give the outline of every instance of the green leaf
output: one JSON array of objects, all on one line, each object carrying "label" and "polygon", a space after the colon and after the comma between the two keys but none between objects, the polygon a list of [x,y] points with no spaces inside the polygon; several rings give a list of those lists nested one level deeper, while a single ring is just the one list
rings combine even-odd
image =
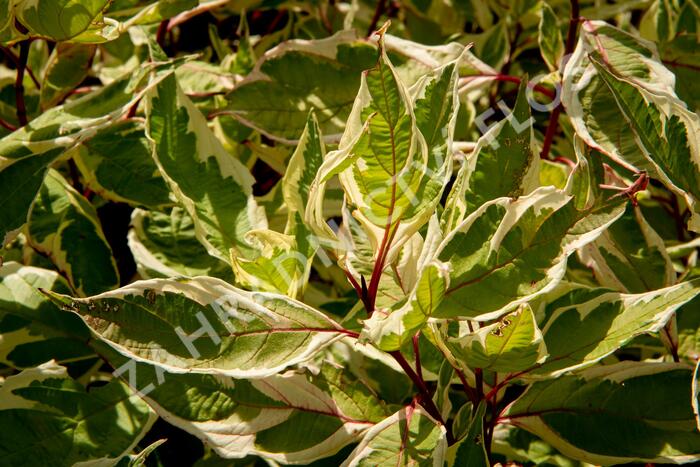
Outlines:
[{"label": "green leaf", "polygon": [[196,436],[213,448],[220,457],[229,459],[255,455],[274,461],[288,463],[307,463],[333,454],[347,444],[357,441],[364,432],[389,415],[382,402],[365,386],[346,372],[329,364],[323,364],[318,372],[288,371],[282,374],[248,380],[201,374],[184,374],[164,373],[149,365],[134,362],[108,352],[108,359],[141,393],[158,414],[170,423]]},{"label": "green leaf", "polygon": [[476,39],[476,51],[479,58],[489,65],[495,68],[500,68],[506,60],[510,52],[510,46],[508,38],[508,28],[504,19],[488,29]]},{"label": "green leaf", "polygon": [[342,337],[352,334],[321,313],[301,303],[280,295],[243,291],[210,276],[176,280],[158,279],[137,282],[117,290],[86,299],[76,299],[51,294],[65,309],[79,314],[91,329],[94,339],[102,341],[125,357],[152,364],[174,373],[199,373],[218,374],[241,378],[268,376],[314,357],[319,350]]},{"label": "green leaf", "polygon": [[338,149],[328,154],[310,191],[311,200],[305,216],[321,235],[326,232],[333,236],[323,218],[323,201],[326,182],[337,173],[346,195],[347,208],[363,227],[375,253],[373,260],[385,265],[394,261],[405,243],[427,222],[437,205],[451,173],[452,158],[451,147],[458,104],[457,97],[456,63],[452,62],[426,77],[411,90],[415,97],[415,116],[413,99],[382,47],[380,58],[374,68],[363,74],[359,92]]},{"label": "green leaf", "polygon": [[30,211],[27,226],[27,239],[34,249],[48,256],[68,280],[72,288],[81,296],[93,295],[118,287],[120,282],[117,267],[110,246],[105,238],[95,209],[89,202],[70,186],[66,180],[56,171],[50,170]]},{"label": "green leaf", "polygon": [[692,215],[687,224],[691,230],[700,231],[700,206],[698,202],[700,195],[700,143],[697,138],[700,133],[700,117],[686,108],[685,104],[673,95],[669,96],[658,95],[617,72],[602,62],[600,56],[592,56],[591,61],[614,97],[617,104],[630,126],[641,154],[646,158],[647,164],[653,167],[653,173],[671,190],[685,197],[692,210]]},{"label": "green leaf", "polygon": [[678,308],[700,294],[700,278],[673,286],[640,294],[623,294],[602,289],[575,289],[548,306],[546,314],[549,318],[543,329],[544,340],[550,355],[547,361],[536,369],[535,373],[557,375],[594,364],[629,342],[636,336],[661,330]]},{"label": "green leaf", "polygon": [[562,93],[562,102],[576,132],[586,143],[602,152],[624,166],[652,172],[653,166],[648,163],[638,147],[630,125],[619,107],[610,104],[616,99],[589,59],[589,54],[596,52],[603,54],[610,65],[619,73],[662,94],[673,95],[674,76],[661,62],[658,52],[654,44],[650,43],[601,21],[584,21],[580,30],[581,38],[564,71]]},{"label": "green leaf", "polygon": [[370,341],[381,350],[388,351],[398,350],[416,334],[430,318],[441,302],[449,283],[449,271],[447,265],[435,262],[428,265],[424,268],[413,291],[408,298],[405,304],[393,310],[376,309],[370,319],[364,321],[361,337]]},{"label": "green leaf", "polygon": [[546,2],[542,0],[541,5],[539,26],[538,33],[538,43],[540,48],[540,52],[550,71],[555,71],[559,69],[560,62],[564,52],[564,43],[558,23],[558,19],[552,7]]},{"label": "green leaf", "polygon": [[282,192],[287,209],[292,212],[304,213],[309,202],[309,189],[326,155],[325,147],[318,122],[314,112],[310,112],[298,144],[288,163],[282,182]]},{"label": "green leaf", "polygon": [[[134,14],[134,8],[130,8],[125,5],[123,11],[118,8],[120,2],[114,2],[107,11],[109,15],[124,21],[124,28],[126,29],[131,26],[156,23],[175,16],[180,13],[196,7],[200,3],[196,0],[151,0],[147,2],[138,2],[142,4],[147,3]],[[133,5],[128,4],[129,7]]]},{"label": "green leaf", "polygon": [[130,231],[128,235],[129,247],[135,259],[139,275],[144,278],[156,278],[184,276],[194,277],[202,275],[218,277],[232,283],[233,277],[230,265],[208,254],[205,248],[196,238],[194,224],[183,208],[176,206],[166,212],[135,210],[132,215]]},{"label": "green leaf", "polygon": [[[288,143],[296,140],[304,127],[309,112],[314,108],[322,132],[326,135],[337,135],[342,133],[360,85],[360,73],[376,64],[377,48],[358,36],[354,30],[345,30],[327,38],[308,41],[304,40],[289,40],[266,52],[259,60],[250,74],[228,96],[229,108],[234,118],[270,137]],[[414,42],[387,35],[385,39],[387,49],[402,78],[409,86],[425,74],[456,59],[462,54],[463,46],[453,43],[436,47],[425,46]]]},{"label": "green leaf", "polygon": [[531,462],[537,465],[549,465],[563,467],[585,467],[585,464],[566,457],[561,454],[549,444],[538,437],[525,430],[508,425],[502,424],[496,426],[494,430],[492,452],[506,456],[509,460],[513,460],[517,462]]},{"label": "green leaf", "polygon": [[40,103],[42,109],[49,109],[61,101],[86,78],[91,66],[97,48],[93,45],[88,45],[64,43],[59,43],[53,51],[46,66],[41,86]]},{"label": "green leaf", "polygon": [[27,370],[6,379],[0,389],[0,424],[5,432],[0,440],[0,452],[4,462],[11,464],[71,466],[79,462],[93,461],[109,465],[115,464],[121,457],[129,453],[150,428],[157,417],[145,402],[134,396],[126,385],[115,380],[103,386],[86,389],[67,375],[67,370],[51,361],[36,368]]},{"label": "green leaf", "polygon": [[83,176],[86,186],[104,198],[118,202],[125,202],[135,206],[145,206],[153,208],[161,208],[172,204],[168,188],[152,158],[149,143],[145,136],[143,125],[135,119],[117,123],[83,142],[74,155],[74,159]]},{"label": "green leaf", "polygon": [[552,187],[540,187],[529,195],[515,199],[501,198],[488,202],[471,214],[444,239],[437,252],[437,260],[451,264],[450,285],[440,306],[435,313],[435,317],[472,317],[481,320],[494,319],[552,289],[561,279],[565,271],[567,257],[578,248],[592,241],[624,211],[613,203],[580,212],[575,206],[575,199]]},{"label": "green leaf", "polygon": [[267,227],[264,212],[256,203],[252,195],[253,178],[245,167],[235,158],[226,151],[207,125],[205,118],[180,89],[174,76],[169,76],[148,94],[146,134],[152,142],[153,156],[161,172],[175,195],[194,221],[197,238],[206,246],[208,253],[227,261],[231,247],[244,256],[253,252],[244,238],[245,233],[253,229]]},{"label": "green leaf", "polygon": [[343,467],[387,465],[443,465],[447,446],[445,428],[437,423],[419,406],[407,406],[385,419],[368,430],[363,439],[343,464]]},{"label": "green leaf", "polygon": [[322,131],[328,134],[340,133],[356,95],[362,71],[371,67],[376,58],[376,48],[357,39],[355,32],[345,31],[331,37],[310,42],[302,41],[288,41],[269,51],[261,57],[251,74],[228,95],[229,107],[237,119],[267,135],[289,140],[297,138],[304,127],[309,110],[315,108]]},{"label": "green leaf", "polygon": [[15,3],[14,10],[19,21],[33,34],[57,41],[63,41],[74,37],[87,30],[102,11],[109,4],[109,0],[82,0],[78,2],[71,0],[20,0]]},{"label": "green leaf", "polygon": [[540,330],[537,325],[534,314],[529,306],[525,305],[514,312],[508,314],[495,323],[478,329],[475,333],[448,339],[448,346],[458,360],[470,368],[480,368],[498,372],[515,372],[527,369],[534,365],[543,361],[547,356],[547,349]]},{"label": "green leaf", "polygon": [[691,362],[699,360],[700,354],[700,315],[695,311],[700,301],[700,299],[694,299],[678,310],[677,315],[678,349],[679,355]]},{"label": "green leaf", "polygon": [[457,444],[451,447],[447,452],[454,452],[454,460],[447,465],[454,466],[489,467],[490,463],[486,451],[483,424],[487,404],[482,401],[473,415],[466,436]]},{"label": "green leaf", "polygon": [[449,231],[456,227],[468,214],[474,211],[486,202],[501,197],[517,197],[531,192],[538,187],[538,178],[540,159],[534,146],[532,124],[534,120],[531,116],[526,90],[525,79],[520,86],[515,106],[505,119],[491,127],[478,141],[476,147],[463,164],[457,176],[454,187],[450,193],[442,220],[444,230]]},{"label": "green leaf", "polygon": [[5,238],[11,231],[20,227],[26,222],[29,209],[43,182],[49,164],[55,161],[63,152],[62,148],[55,148],[44,152],[33,154],[29,157],[20,158],[9,165],[0,168],[0,184],[4,187],[10,187],[9,192],[4,192],[0,200],[0,237]]},{"label": "green leaf", "polygon": [[700,437],[689,401],[692,371],[683,365],[658,363],[625,362],[620,364],[592,369],[579,376],[565,376],[552,380],[535,383],[503,413],[504,421],[534,433],[569,457],[590,463],[607,465],[630,462],[667,463],[691,462],[700,458]]},{"label": "green leaf", "polygon": [[7,262],[0,269],[0,358],[5,364],[21,369],[35,366],[52,359],[63,361],[87,358],[95,353],[84,344],[90,333],[79,318],[62,312],[36,289],[41,288],[61,293],[69,293],[68,285],[57,272],[19,264],[14,262]]},{"label": "green leaf", "polygon": [[589,267],[593,268],[596,279],[602,286],[629,293],[639,293],[667,287],[675,283],[676,275],[662,239],[647,222],[639,208],[628,204],[625,213],[593,242],[585,246],[580,252],[582,261]]},{"label": "green leaf", "polygon": [[694,34],[683,34],[664,46],[661,51],[663,61],[670,70],[674,73],[676,80],[676,84],[675,89],[678,95],[688,106],[690,110],[697,112],[700,108],[700,82],[697,78],[698,72],[700,68],[700,58],[696,52],[696,48],[697,40]]},{"label": "green leaf", "polygon": [[[61,157],[67,157],[78,144],[110,126],[128,111],[129,107],[139,101],[145,91],[173,71],[174,61],[155,64],[146,64],[136,73],[126,75],[95,92],[44,112],[28,124],[0,140],[0,184],[7,188],[0,199],[0,238],[24,224],[31,203],[40,188],[48,166]],[[155,71],[155,75],[147,84],[144,79],[150,71]]]}]

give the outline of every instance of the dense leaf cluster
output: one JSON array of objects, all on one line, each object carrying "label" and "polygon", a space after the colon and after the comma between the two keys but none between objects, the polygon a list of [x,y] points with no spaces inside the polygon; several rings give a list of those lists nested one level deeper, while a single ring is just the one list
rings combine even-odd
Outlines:
[{"label": "dense leaf cluster", "polygon": [[699,373],[700,339],[700,116],[700,3],[696,0],[596,1],[357,0],[328,2],[207,0],[0,0],[0,255],[0,465],[398,465],[485,466],[507,463],[568,466],[700,462]]}]

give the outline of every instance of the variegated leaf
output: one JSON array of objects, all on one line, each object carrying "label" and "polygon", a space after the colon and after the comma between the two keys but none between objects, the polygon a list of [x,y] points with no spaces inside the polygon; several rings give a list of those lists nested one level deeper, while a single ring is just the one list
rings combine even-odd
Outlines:
[{"label": "variegated leaf", "polygon": [[469,368],[479,368],[491,370],[497,372],[515,372],[527,369],[536,364],[544,361],[547,356],[547,348],[530,306],[524,305],[517,310],[508,314],[495,323],[481,328],[473,333],[449,339],[447,344],[457,359]]},{"label": "variegated leaf", "polygon": [[597,280],[602,286],[629,293],[639,293],[667,287],[675,283],[676,275],[662,238],[649,224],[644,217],[640,208],[628,205],[624,215],[603,232],[598,239],[579,250],[582,261],[593,270]]},{"label": "variegated leaf", "polygon": [[673,95],[674,76],[662,64],[654,44],[634,36],[602,21],[584,21],[580,30],[581,34],[579,42],[564,71],[562,94],[562,102],[576,132],[587,144],[596,148],[623,165],[632,166],[639,170],[650,170],[651,167],[640,152],[631,129],[620,108],[611,104],[615,99],[610,89],[606,85],[589,58],[589,54],[596,51],[605,55],[607,61],[618,73],[634,78],[636,82],[654,89],[659,93]]},{"label": "variegated leaf", "polygon": [[33,248],[48,256],[68,280],[73,290],[80,296],[87,296],[96,294],[119,287],[119,275],[111,248],[104,236],[95,208],[82,196],[56,171],[51,168],[31,208],[27,225],[27,239]]},{"label": "variegated leaf", "polygon": [[662,93],[653,88],[649,89],[604,63],[605,57],[596,53],[591,60],[605,84],[609,89],[629,126],[641,155],[645,158],[645,165],[650,168],[653,175],[660,180],[671,190],[684,197],[691,208],[691,217],[687,224],[691,230],[700,231],[700,165],[700,117],[687,109],[685,104],[673,94]]},{"label": "variegated leaf", "polygon": [[487,405],[485,402],[481,402],[471,418],[467,433],[459,442],[448,449],[448,466],[490,467],[490,463],[488,457],[485,447],[484,429],[483,424]]},{"label": "variegated leaf", "polygon": [[310,191],[310,201],[305,217],[319,235],[333,238],[335,234],[326,226],[322,206],[326,184],[332,176],[338,174],[346,194],[347,205],[364,229],[375,252],[373,261],[385,266],[393,262],[406,241],[427,222],[436,207],[451,171],[451,145],[457,111],[456,74],[456,62],[434,71],[431,77],[422,79],[409,93],[382,47],[376,67],[363,74],[360,89],[338,150],[329,153],[319,171]]},{"label": "variegated leaf", "polygon": [[[569,457],[593,464],[606,465],[634,462],[661,463],[688,463],[700,459],[700,434],[697,429],[690,402],[677,405],[675,401],[689,401],[692,373],[690,368],[679,364],[626,362],[592,369],[576,376],[564,376],[556,379],[535,383],[503,413],[503,421],[534,433]],[[663,394],[665,403],[659,403],[658,394]]]},{"label": "variegated leaf", "polygon": [[407,406],[374,426],[365,434],[363,439],[343,464],[343,467],[387,465],[422,465],[438,467],[443,465],[447,447],[445,431],[444,427],[436,422],[419,406]]},{"label": "variegated leaf", "polygon": [[560,62],[564,52],[564,43],[556,14],[550,5],[546,2],[541,2],[540,17],[538,32],[538,43],[540,48],[540,52],[551,72],[559,69]]},{"label": "variegated leaf", "polygon": [[[137,72],[126,75],[95,92],[57,107],[52,108],[35,118],[32,122],[0,140],[0,184],[5,187],[14,187],[0,196],[0,238],[4,238],[7,233],[23,225],[26,220],[27,212],[41,185],[48,167],[60,157],[70,157],[70,151],[83,141],[114,124],[130,107],[138,102],[149,87],[154,86],[163,78],[173,72],[175,66],[185,59],[146,64]],[[152,70],[154,74],[149,81],[145,79]]]},{"label": "variegated leaf", "polygon": [[83,177],[85,185],[104,198],[118,202],[125,202],[135,206],[146,206],[152,208],[161,208],[174,204],[170,198],[168,188],[152,158],[149,144],[145,136],[143,124],[135,119],[117,123],[83,142],[77,149],[74,155],[74,159]]},{"label": "variegated leaf", "polygon": [[149,211],[137,209],[132,213],[131,229],[128,235],[128,243],[137,265],[137,270],[142,278],[152,278],[208,275],[231,281],[233,276],[230,264],[208,254],[203,245],[197,240],[193,221],[183,208],[176,206],[167,212]]},{"label": "variegated leaf", "polygon": [[23,369],[32,367],[53,359],[60,361],[78,360],[91,357],[95,353],[83,343],[89,338],[89,332],[80,319],[75,316],[61,312],[58,308],[39,292],[39,288],[62,293],[70,293],[69,285],[57,272],[30,266],[23,266],[15,262],[6,262],[0,269],[0,360],[11,367]]},{"label": "variegated leaf", "polygon": [[[354,30],[345,30],[326,38],[314,40],[293,40],[287,41],[267,51],[256,64],[253,70],[228,96],[230,110],[234,118],[270,137],[285,142],[293,142],[301,133],[310,110],[314,108],[323,134],[337,136],[342,132],[356,96],[362,71],[372,67],[376,60],[377,48],[372,44],[360,38]],[[386,48],[397,58],[399,74],[406,83],[412,84],[425,74],[459,57],[464,47],[456,43],[439,46],[427,46],[396,37],[387,35],[385,39]]]},{"label": "variegated leaf", "polygon": [[535,370],[534,374],[548,374],[558,375],[594,364],[623,346],[639,335],[656,332],[662,329],[679,307],[691,300],[700,293],[700,278],[673,286],[639,294],[623,294],[602,289],[575,289],[547,306],[548,320],[543,328],[544,340],[550,357]]},{"label": "variegated leaf", "polygon": [[317,374],[302,370],[250,380],[232,378],[220,375],[164,373],[152,366],[127,360],[122,356],[108,352],[108,358],[125,380],[140,392],[157,413],[169,423],[196,436],[213,448],[220,457],[231,459],[254,455],[282,463],[307,463],[333,454],[343,447],[358,440],[365,431],[383,420],[389,413],[382,402],[369,389],[342,370],[325,363]]},{"label": "variegated leaf", "polygon": [[510,111],[505,119],[494,125],[479,139],[475,148],[464,162],[458,173],[452,190],[449,196],[442,219],[443,229],[448,232],[455,228],[468,215],[486,202],[502,197],[515,197],[529,193],[539,186],[538,179],[540,162],[534,143],[531,114],[526,91],[525,80],[520,87],[514,109]]},{"label": "variegated leaf", "polygon": [[86,78],[91,67],[97,46],[80,44],[59,43],[53,51],[46,66],[42,83],[40,97],[41,109],[48,109],[60,102],[76,87]]},{"label": "variegated leaf", "polygon": [[0,388],[0,426],[6,428],[0,442],[0,452],[4,462],[10,465],[46,465],[69,466],[82,463],[90,463],[109,466],[117,464],[121,457],[131,452],[156,420],[157,416],[146,403],[134,395],[127,385],[115,380],[103,386],[87,389],[69,377],[65,368],[51,361],[6,379]]},{"label": "variegated leaf", "polygon": [[19,21],[28,29],[31,34],[57,41],[71,39],[88,30],[93,22],[108,5],[110,0],[86,0],[76,3],[70,0],[18,0],[14,6],[14,11]]},{"label": "variegated leaf", "polygon": [[572,197],[552,187],[541,187],[529,195],[515,199],[501,198],[488,202],[471,214],[447,236],[438,249],[437,260],[451,264],[450,286],[434,315],[438,317],[471,317],[480,320],[494,319],[552,289],[562,278],[566,268],[566,260],[575,250],[594,240],[612,222],[624,212],[621,206],[613,202],[590,209],[578,210]]},{"label": "variegated leaf", "polygon": [[379,348],[385,351],[393,351],[398,350],[406,343],[420,330],[440,304],[449,285],[449,272],[448,265],[439,263],[431,263],[423,270],[414,290],[403,305],[392,310],[376,309],[370,319],[364,321],[361,337],[370,341]]},{"label": "variegated leaf", "polygon": [[51,294],[65,309],[79,314],[92,331],[94,338],[105,343],[123,356],[155,365],[173,373],[197,373],[226,375],[238,378],[257,378],[271,375],[312,358],[321,349],[344,336],[354,335],[318,311],[282,295],[248,292],[236,288],[218,279],[207,277],[177,280],[157,279],[137,282],[117,290],[85,299],[79,299]]},{"label": "variegated leaf", "polygon": [[196,235],[212,255],[227,261],[232,248],[244,256],[253,252],[250,246],[243,237],[249,230],[267,227],[264,211],[257,205],[252,195],[253,178],[243,164],[226,151],[207,125],[206,120],[180,88],[174,76],[169,76],[148,94],[146,135],[152,142],[153,157],[172,191],[194,221]]}]

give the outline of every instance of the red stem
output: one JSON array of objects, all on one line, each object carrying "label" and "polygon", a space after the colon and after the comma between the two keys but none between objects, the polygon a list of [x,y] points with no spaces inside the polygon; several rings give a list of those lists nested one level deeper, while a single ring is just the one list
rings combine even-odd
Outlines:
[{"label": "red stem", "polygon": [[470,386],[463,372],[459,368],[454,368],[460,380],[464,390],[466,394],[474,406],[474,407],[478,406],[479,400],[477,395],[475,389]]},{"label": "red stem", "polygon": [[25,70],[29,51],[29,40],[20,41],[20,55],[17,64],[17,68],[15,86],[16,108],[16,112],[20,128],[28,123],[24,94],[24,87],[23,83]]},{"label": "red stem", "polygon": [[14,126],[4,120],[0,118],[0,126],[1,126],[12,132],[13,131],[17,130],[17,127]]},{"label": "red stem", "polygon": [[419,378],[423,380],[422,368],[421,363],[419,345],[420,331],[413,336],[412,340],[414,353],[415,357],[415,361],[416,371]]},{"label": "red stem", "polygon": [[169,19],[161,21],[159,25],[156,35],[156,41],[160,47],[164,50],[165,37],[168,30]]},{"label": "red stem", "polygon": [[[18,56],[13,53],[11,49],[1,46],[0,48],[10,60],[14,63],[17,68],[19,68],[19,63],[20,61]],[[41,87],[40,83],[34,74],[31,68],[25,64],[25,69],[28,74],[34,83],[37,89],[40,89]]]},{"label": "red stem", "polygon": [[[564,53],[565,56],[570,55],[574,50],[579,20],[580,12],[578,0],[570,0],[571,7],[571,11]],[[561,101],[552,112],[545,134],[542,150],[540,157],[543,159],[549,159],[549,154],[553,140],[557,130],[558,120],[563,107]],[[566,62],[562,67],[562,75],[566,66]]]},{"label": "red stem", "polygon": [[436,406],[433,400],[429,390],[423,379],[419,377],[407,361],[400,351],[393,351],[389,353],[397,362],[408,376],[419,389],[420,397],[419,402],[432,417],[446,428],[448,445],[454,444],[455,440],[450,428],[445,422],[439,410]]},{"label": "red stem", "polygon": [[376,7],[368,29],[367,35],[368,37],[372,35],[376,28],[379,20],[384,12],[386,7],[386,0],[377,0]]}]

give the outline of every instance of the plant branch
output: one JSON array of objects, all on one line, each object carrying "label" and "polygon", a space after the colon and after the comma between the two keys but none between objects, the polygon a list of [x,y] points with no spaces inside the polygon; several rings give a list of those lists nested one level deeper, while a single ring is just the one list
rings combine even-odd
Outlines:
[{"label": "plant branch", "polygon": [[367,36],[371,36],[374,31],[376,30],[379,20],[384,12],[386,8],[386,0],[377,0],[376,7],[368,29]]},{"label": "plant branch", "polygon": [[483,384],[483,370],[480,368],[476,368],[474,372],[475,374],[475,380],[477,399],[478,400],[480,401],[484,399]]},{"label": "plant branch", "polygon": [[418,401],[432,417],[446,428],[448,445],[451,445],[455,443],[454,436],[450,428],[446,423],[437,407],[432,399],[432,396],[426,384],[413,369],[400,351],[393,351],[389,353],[397,362],[408,376],[419,389],[419,396]]},{"label": "plant branch", "polygon": [[164,50],[165,38],[169,28],[170,19],[165,19],[159,24],[156,35],[156,41],[160,47],[160,48]]},{"label": "plant branch", "polygon": [[460,380],[460,381],[467,396],[474,406],[475,407],[478,405],[479,401],[477,394],[474,388],[470,386],[463,372],[459,369],[453,367]]},{"label": "plant branch", "polygon": [[669,350],[675,363],[680,363],[680,358],[678,352],[678,348],[676,344],[673,339],[672,334],[670,330],[670,322],[664,326],[663,331],[666,336],[668,343]]},{"label": "plant branch", "polygon": [[415,365],[417,374],[420,379],[423,380],[422,368],[421,363],[419,345],[420,331],[413,336],[412,341],[415,358]]},{"label": "plant branch", "polygon": [[[578,0],[570,0],[571,10],[564,53],[565,57],[573,53],[576,39],[579,21],[580,11]],[[543,159],[549,159],[549,154],[553,140],[557,130],[558,122],[559,117],[563,108],[560,101],[557,106],[552,111],[546,131],[540,156]],[[562,66],[562,76],[566,65],[566,61]]]},{"label": "plant branch", "polygon": [[231,0],[217,0],[202,4],[192,9],[183,12],[171,18],[167,23],[167,31],[171,30],[175,27],[189,20],[194,17],[230,3]]},{"label": "plant branch", "polygon": [[0,119],[0,125],[10,131],[14,131],[17,130],[17,127],[16,127],[8,122],[7,122],[1,118]]},{"label": "plant branch", "polygon": [[25,101],[23,80],[24,82],[24,75],[29,52],[29,47],[30,43],[29,40],[20,41],[20,52],[19,59],[17,63],[16,79],[15,84],[16,112],[20,128],[28,123]]},{"label": "plant branch", "polygon": [[[20,61],[18,56],[10,49],[1,45],[0,48],[7,57],[15,64],[16,68],[19,68],[19,63]],[[41,89],[41,85],[30,67],[25,64],[25,69],[27,73],[30,77],[34,83],[37,89]]]}]

